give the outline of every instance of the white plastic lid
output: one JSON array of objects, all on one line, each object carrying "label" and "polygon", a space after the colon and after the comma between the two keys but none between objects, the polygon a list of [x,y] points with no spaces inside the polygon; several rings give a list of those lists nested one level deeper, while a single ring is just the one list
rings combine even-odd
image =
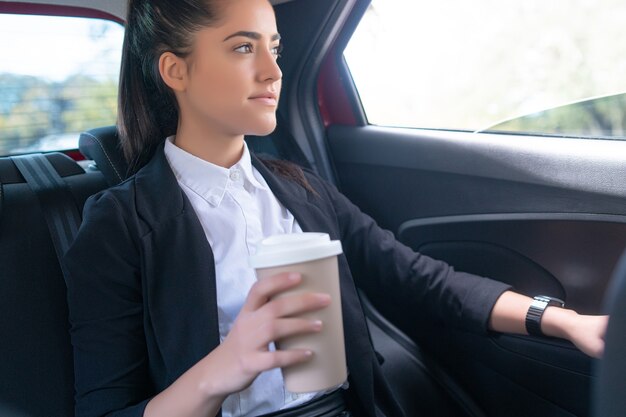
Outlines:
[{"label": "white plastic lid", "polygon": [[249,265],[254,268],[263,268],[287,265],[334,256],[342,253],[341,241],[337,240],[331,241],[329,235],[325,233],[316,233],[307,232],[303,233],[299,233],[276,235],[263,239],[257,246],[257,253],[249,258]]}]

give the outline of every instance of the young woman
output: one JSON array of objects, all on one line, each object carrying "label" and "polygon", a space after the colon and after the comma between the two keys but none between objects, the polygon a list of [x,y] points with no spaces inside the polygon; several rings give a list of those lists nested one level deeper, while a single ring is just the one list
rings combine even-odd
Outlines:
[{"label": "young woman", "polygon": [[[76,416],[207,416],[298,415],[313,410],[313,415],[401,416],[401,411],[385,381],[370,343],[355,284],[373,296],[383,292],[414,316],[431,315],[436,320],[476,332],[496,331],[526,334],[525,319],[533,299],[514,293],[503,283],[454,271],[451,267],[410,250],[351,203],[332,186],[315,175],[286,162],[261,160],[247,150],[244,134],[267,135],[275,128],[275,113],[281,86],[281,71],[276,61],[281,47],[272,6],[267,0],[130,0],[120,82],[119,131],[124,152],[134,174],[126,182],[91,197],[85,205],[83,225],[65,259],[75,360]],[[324,323],[289,317],[296,313],[321,309],[332,302],[326,294],[307,294],[271,300],[273,296],[300,283],[298,274],[282,274],[257,282],[246,261],[260,239],[274,233],[299,233],[303,231],[325,232],[342,241],[344,253],[339,259],[349,380],[324,392],[297,394],[286,392],[279,368],[309,360],[314,353],[304,350],[276,350],[273,342],[289,335],[320,331]],[[582,316],[565,308],[547,307],[539,325],[545,335],[567,338],[589,355],[600,356],[607,317]],[[324,411],[324,401],[344,393],[347,411]]]}]

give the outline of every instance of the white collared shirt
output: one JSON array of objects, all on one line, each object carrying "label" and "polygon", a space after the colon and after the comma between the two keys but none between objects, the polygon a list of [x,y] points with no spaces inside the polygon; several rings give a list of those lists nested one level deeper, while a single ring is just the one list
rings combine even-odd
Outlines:
[{"label": "white collared shirt", "polygon": [[[274,234],[302,233],[301,229],[293,215],[278,201],[262,176],[252,164],[248,148],[245,142],[241,159],[230,168],[224,168],[201,159],[174,145],[175,136],[166,138],[164,151],[169,164],[198,217],[214,255],[216,276],[217,299],[220,342],[224,340],[231,328],[256,278],[254,270],[248,266],[248,257],[256,252],[256,245],[262,239]],[[222,417],[254,416],[296,406],[331,391],[335,388],[322,392],[297,394],[285,391],[281,370],[277,368],[260,374],[247,389],[228,396],[222,405]],[[271,342],[269,349],[274,351],[275,347]],[[347,388],[347,382],[342,385]]]}]

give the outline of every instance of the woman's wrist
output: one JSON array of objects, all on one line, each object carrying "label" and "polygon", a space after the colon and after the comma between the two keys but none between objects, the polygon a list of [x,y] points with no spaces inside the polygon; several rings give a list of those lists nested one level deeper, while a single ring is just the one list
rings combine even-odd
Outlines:
[{"label": "woman's wrist", "polygon": [[214,400],[222,402],[229,394],[225,389],[224,379],[228,370],[222,368],[227,360],[221,356],[225,353],[222,344],[221,344],[213,350],[198,363],[201,370],[201,377],[198,385],[198,389],[203,396],[209,400]]},{"label": "woman's wrist", "polygon": [[551,306],[546,308],[541,319],[541,332],[547,336],[571,340],[571,332],[574,327],[578,314],[574,310],[553,306]]},{"label": "woman's wrist", "polygon": [[144,417],[178,416],[183,417],[199,417],[216,416],[226,396],[221,394],[218,389],[220,375],[215,368],[215,364],[220,358],[210,357],[214,350],[189,369],[166,389],[156,396],[148,403],[144,412]]}]

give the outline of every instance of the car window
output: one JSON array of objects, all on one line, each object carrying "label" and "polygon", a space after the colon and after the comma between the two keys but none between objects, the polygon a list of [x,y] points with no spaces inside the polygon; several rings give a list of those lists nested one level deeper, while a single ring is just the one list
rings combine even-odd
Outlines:
[{"label": "car window", "polygon": [[564,2],[537,0],[514,1],[498,0],[411,2],[404,0],[373,0],[346,49],[344,55],[357,89],[369,123],[378,125],[473,131],[497,131],[580,136],[624,137],[626,114],[623,94],[626,90],[626,42],[621,41],[625,34],[626,2],[619,0],[571,0]]},{"label": "car window", "polygon": [[0,144],[0,155],[16,154],[28,152],[76,149],[79,135],[83,130],[115,123],[117,89],[124,29],[119,23],[100,19],[30,15],[0,14],[0,30],[4,41],[0,43]]},{"label": "car window", "polygon": [[483,131],[498,133],[519,133],[556,135],[570,137],[591,137],[615,139],[626,139],[626,94],[617,94],[610,96],[590,99],[545,110],[498,123]]}]

